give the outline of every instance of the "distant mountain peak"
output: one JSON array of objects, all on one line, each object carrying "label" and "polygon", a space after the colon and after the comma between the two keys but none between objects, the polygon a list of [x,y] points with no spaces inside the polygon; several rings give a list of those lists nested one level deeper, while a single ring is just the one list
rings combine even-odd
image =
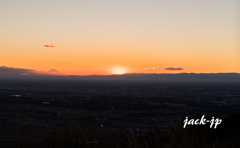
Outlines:
[{"label": "distant mountain peak", "polygon": [[58,75],[62,73],[55,69],[51,69],[47,71],[47,73],[53,75]]}]

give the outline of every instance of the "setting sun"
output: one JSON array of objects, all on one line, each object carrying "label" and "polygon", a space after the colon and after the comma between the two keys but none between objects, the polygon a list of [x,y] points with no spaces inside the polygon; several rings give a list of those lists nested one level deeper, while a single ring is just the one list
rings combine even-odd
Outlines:
[{"label": "setting sun", "polygon": [[112,70],[112,74],[118,74],[116,75],[124,74],[128,71],[124,68],[118,67],[117,68],[113,68]]}]

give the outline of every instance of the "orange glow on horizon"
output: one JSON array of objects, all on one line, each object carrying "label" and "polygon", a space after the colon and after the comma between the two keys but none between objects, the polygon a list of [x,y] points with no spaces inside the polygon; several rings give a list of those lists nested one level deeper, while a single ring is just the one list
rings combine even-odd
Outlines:
[{"label": "orange glow on horizon", "polygon": [[120,67],[116,67],[112,69],[112,74],[119,75],[128,73],[126,72],[128,71],[124,68]]},{"label": "orange glow on horizon", "polygon": [[[29,69],[44,73],[54,68],[61,73],[51,71],[50,74],[59,75],[103,75],[133,73],[229,73],[233,72],[240,73],[239,15],[239,1],[221,1],[217,5],[215,1],[187,1],[181,4],[179,0],[167,1],[115,1],[110,3],[106,3],[98,0],[88,1],[61,1],[57,6],[55,1],[49,1],[47,6],[44,1],[32,2],[13,0],[15,2],[7,1],[2,2],[0,6],[1,13],[0,44],[0,64],[9,67]],[[159,67],[164,69],[157,69],[143,70],[143,68]],[[120,66],[124,69],[115,69],[114,66]],[[174,68],[170,71],[163,68]],[[179,67],[183,70],[173,69]]]}]

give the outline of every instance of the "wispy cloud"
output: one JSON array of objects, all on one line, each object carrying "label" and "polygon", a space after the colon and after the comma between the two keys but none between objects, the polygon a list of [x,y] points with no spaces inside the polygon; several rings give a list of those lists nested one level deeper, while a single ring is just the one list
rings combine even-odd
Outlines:
[{"label": "wispy cloud", "polygon": [[151,67],[147,68],[143,68],[143,70],[164,70],[164,68],[158,67]]},{"label": "wispy cloud", "polygon": [[52,47],[53,48],[57,46],[52,45],[42,45],[45,47]]}]

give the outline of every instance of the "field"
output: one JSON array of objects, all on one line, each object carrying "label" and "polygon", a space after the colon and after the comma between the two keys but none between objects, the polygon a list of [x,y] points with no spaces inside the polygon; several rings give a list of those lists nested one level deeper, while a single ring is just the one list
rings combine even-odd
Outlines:
[{"label": "field", "polygon": [[[69,130],[70,126],[73,130],[71,131],[78,131],[78,127],[89,127],[94,128],[94,133],[108,133],[110,138],[111,132],[115,132],[140,137],[152,137],[145,135],[152,132],[156,134],[156,127],[165,134],[171,132],[172,135],[176,136],[172,130],[177,128],[177,134],[184,134],[193,128],[199,128],[196,126],[190,126],[186,129],[183,129],[182,122],[186,117],[198,119],[204,114],[209,120],[213,117],[223,119],[224,124],[225,118],[231,116],[236,115],[240,113],[240,83],[199,83],[185,83],[181,82],[177,83],[136,81],[121,81],[81,80],[77,81],[69,80],[7,80],[1,80],[0,87],[0,112],[1,134],[1,140],[3,143],[11,141],[20,135],[23,137],[42,132],[47,129],[55,129],[52,131],[63,133]],[[233,131],[237,128],[234,124],[230,123],[227,128]],[[209,126],[202,127],[208,131]],[[219,130],[220,135],[225,136]],[[129,139],[124,141],[128,143]],[[165,142],[169,141],[165,139]]]}]

